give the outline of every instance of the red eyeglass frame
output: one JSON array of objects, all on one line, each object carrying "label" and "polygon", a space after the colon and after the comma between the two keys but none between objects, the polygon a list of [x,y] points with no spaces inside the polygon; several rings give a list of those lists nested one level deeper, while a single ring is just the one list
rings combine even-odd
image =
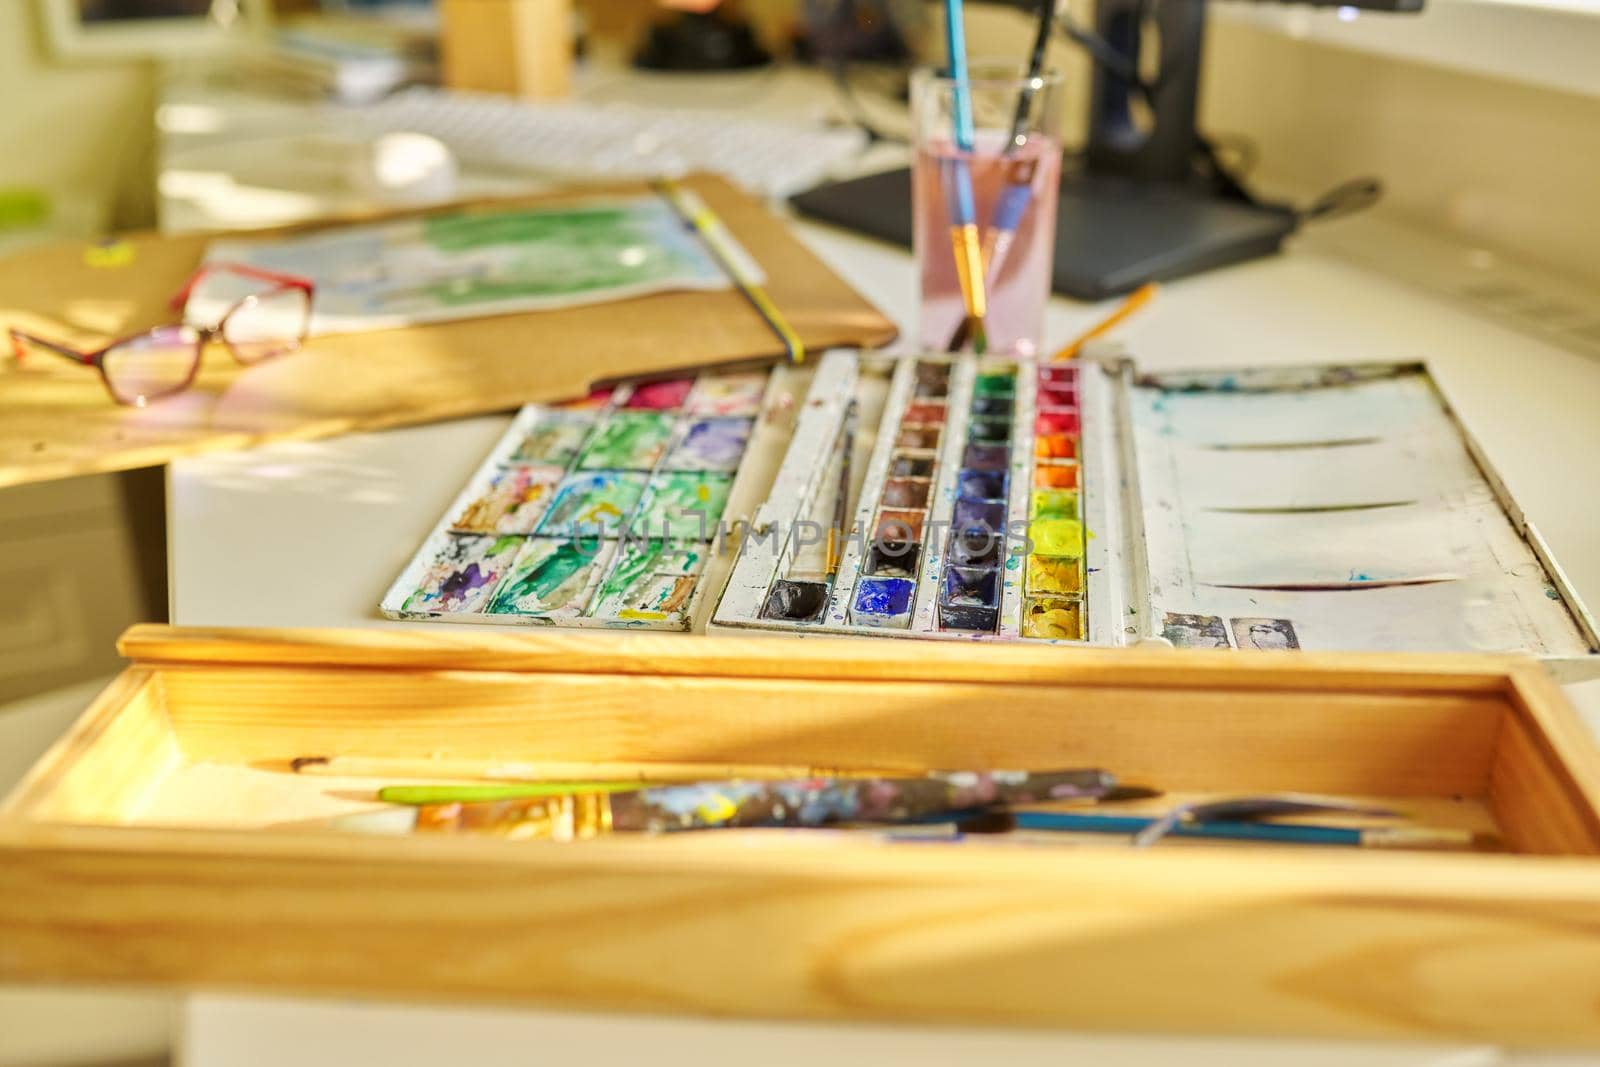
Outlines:
[{"label": "red eyeglass frame", "polygon": [[[97,349],[83,349],[15,328],[8,330],[16,360],[23,363],[29,343],[77,363],[94,367],[115,403],[136,407],[187,390],[197,376],[204,348],[214,340],[221,339],[239,364],[249,366],[295,351],[304,342],[305,334],[289,340],[282,350],[254,359],[245,359],[224,332],[228,319],[249,303],[287,290],[298,290],[306,293],[308,326],[315,287],[314,282],[306,277],[272,271],[232,262],[202,263],[169,302],[171,310],[182,312],[197,286],[209,277],[221,273],[230,273],[270,283],[272,288],[245,295],[232,305],[213,326],[199,326],[181,319],[142,330],[120,337]],[[104,357],[112,350],[158,331],[174,327],[186,327],[197,331],[196,356],[188,375],[183,382],[157,395],[127,399],[116,391],[105,368]]]}]

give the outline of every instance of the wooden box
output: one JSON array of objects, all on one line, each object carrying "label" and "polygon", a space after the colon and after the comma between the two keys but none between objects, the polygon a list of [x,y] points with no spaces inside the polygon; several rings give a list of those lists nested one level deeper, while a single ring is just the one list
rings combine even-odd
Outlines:
[{"label": "wooden box", "polygon": [[[1554,1045],[1600,1043],[1600,762],[1585,728],[1536,665],[1523,659],[1060,649],[823,640],[791,642],[617,634],[342,631],[209,631],[137,627],[123,638],[130,665],[0,809],[0,980],[152,983],[735,1016],[1487,1040]],[[290,774],[285,761],[303,755],[919,768],[1101,766],[1181,795],[1289,789],[1374,797],[1499,834],[1502,853],[1448,853],[1181,844],[1134,851],[1115,839],[1083,846],[887,842],[827,832],[727,832],[554,844],[485,839],[369,837],[326,829],[322,817],[368,806],[374,782]]]}]

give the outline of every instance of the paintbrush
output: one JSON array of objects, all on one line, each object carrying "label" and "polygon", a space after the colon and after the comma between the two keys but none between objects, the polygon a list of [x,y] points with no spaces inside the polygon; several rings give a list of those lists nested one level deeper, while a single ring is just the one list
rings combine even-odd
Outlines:
[{"label": "paintbrush", "polygon": [[290,760],[289,767],[294,773],[322,777],[338,777],[493,782],[591,782],[643,784],[653,782],[859,776],[896,776],[915,772],[907,768],[880,767],[851,769],[793,765],[736,764],[716,762],[613,762],[539,761],[493,762],[481,760],[339,756],[305,756]]},{"label": "paintbrush", "polygon": [[962,328],[977,352],[982,353],[987,345],[984,320],[987,315],[985,273],[973,182],[969,160],[975,149],[975,129],[966,51],[962,0],[945,0],[946,41],[952,85],[952,115],[956,157],[945,161],[948,206],[952,221],[951,238],[957,276],[967,316]]},{"label": "paintbrush", "polygon": [[[1478,838],[1467,829],[1414,826],[1358,827],[1220,820],[1177,824],[1165,836],[1278,843],[1380,848],[1458,848],[1472,846]],[[1128,835],[1134,838],[1148,831],[1160,821],[1152,817],[1091,812],[1015,812],[1011,817],[1017,830]]]},{"label": "paintbrush", "polygon": [[[1006,175],[1006,185],[996,205],[993,219],[983,235],[984,259],[987,278],[992,279],[997,276],[1032,195],[1032,183],[1039,160],[1011,158]],[[1041,76],[1051,30],[1054,24],[1055,0],[1041,0],[1039,18],[1024,81],[1019,94],[1004,155],[1012,158],[1028,144],[1026,131],[1031,105],[1042,82]]]},{"label": "paintbrush", "polygon": [[831,588],[835,582],[841,561],[845,522],[847,518],[856,430],[857,402],[853,398],[847,407],[841,429],[841,452],[839,460],[839,477],[837,485],[832,519],[828,533],[828,546],[826,568],[827,580]]},{"label": "paintbrush", "polygon": [[333,828],[369,832],[482,834],[523,839],[572,840],[623,832],[667,832],[740,827],[811,827],[853,823],[903,824],[931,821],[935,815],[956,816],[998,806],[1101,796],[1115,788],[1115,776],[1094,768],[1051,771],[942,772],[912,777],[870,778],[809,778],[796,780],[702,782],[648,787],[626,792],[584,792],[465,803],[431,804],[360,813],[332,820]]},{"label": "paintbrush", "polygon": [[804,343],[767,292],[761,281],[760,269],[721,220],[697,194],[669,179],[661,179],[655,184],[658,190],[691,229],[695,231],[741,293],[782,343],[790,364],[800,364],[805,358]]},{"label": "paintbrush", "polygon": [[856,401],[852,398],[846,408],[835,444],[835,458],[839,471],[826,543],[823,578],[819,580],[792,578],[774,580],[762,609],[763,617],[795,621],[808,621],[820,618],[826,609],[832,594],[842,555],[843,527],[847,517],[857,408]]},{"label": "paintbrush", "polygon": [[1077,357],[1086,344],[1106,334],[1147,305],[1157,293],[1159,286],[1152,282],[1143,285],[1128,295],[1110,314],[1056,352],[1052,358],[1058,361],[1070,360]]},{"label": "paintbrush", "polygon": [[[1038,159],[1011,159],[1006,172],[1006,183],[996,203],[990,224],[982,231],[980,251],[986,293],[994,286],[1023,216],[1031,200],[1032,184],[1038,163]],[[1054,23],[1055,0],[1042,0],[1037,27],[1023,84],[1019,94],[1008,139],[1003,151],[1003,156],[1012,157],[1027,144],[1028,137],[1025,131],[1032,102],[1038,90],[1051,29]],[[957,352],[968,342],[971,323],[965,319],[953,332],[946,351]]]},{"label": "paintbrush", "polygon": [[[494,784],[450,784],[385,786],[377,790],[376,797],[380,802],[410,806],[554,796],[567,793],[590,792],[621,792],[637,790],[644,784],[637,780],[615,781],[549,781]],[[1105,794],[1068,799],[1101,804],[1153,798],[1162,795],[1159,790],[1136,786],[1118,786]],[[835,772],[808,776],[797,776],[846,779],[855,777],[868,778],[913,777],[878,773],[851,774]],[[974,819],[962,822],[962,830],[984,832]],[[939,777],[941,772],[930,772],[930,776]]]}]

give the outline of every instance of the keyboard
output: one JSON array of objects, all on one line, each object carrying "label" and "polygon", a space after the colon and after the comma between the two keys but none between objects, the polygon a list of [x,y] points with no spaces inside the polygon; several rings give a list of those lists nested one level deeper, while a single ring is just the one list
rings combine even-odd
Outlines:
[{"label": "keyboard", "polygon": [[868,138],[856,128],[828,128],[752,117],[736,112],[571,102],[533,103],[495,95],[415,87],[363,108],[351,109],[340,125],[373,136],[399,131],[427,134],[446,144],[464,164],[522,170],[555,177],[596,180],[620,180],[674,177],[697,171],[717,173],[753,194],[781,199],[825,180],[864,151]]}]

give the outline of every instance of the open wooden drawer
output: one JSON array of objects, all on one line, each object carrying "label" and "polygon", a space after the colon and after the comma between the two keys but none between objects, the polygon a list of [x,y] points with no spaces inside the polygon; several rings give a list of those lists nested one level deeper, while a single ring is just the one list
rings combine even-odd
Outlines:
[{"label": "open wooden drawer", "polygon": [[[597,634],[376,631],[202,631],[139,626],[122,643],[133,663],[0,809],[0,980],[120,981],[730,1015],[1239,1032],[1474,1038],[1545,1044],[1600,1043],[1600,765],[1584,727],[1532,661],[1481,658],[1144,652]],[[1449,853],[1179,844],[1134,851],[1115,839],[1056,848],[980,840],[914,844],[816,832],[725,832],[560,844],[347,834],[318,825],[326,816],[370,806],[374,782],[291,774],[285,761],[306,754],[373,757],[938,768],[1098,766],[1182,794],[1290,790],[1370,796],[1499,834],[1502,853]]]}]

